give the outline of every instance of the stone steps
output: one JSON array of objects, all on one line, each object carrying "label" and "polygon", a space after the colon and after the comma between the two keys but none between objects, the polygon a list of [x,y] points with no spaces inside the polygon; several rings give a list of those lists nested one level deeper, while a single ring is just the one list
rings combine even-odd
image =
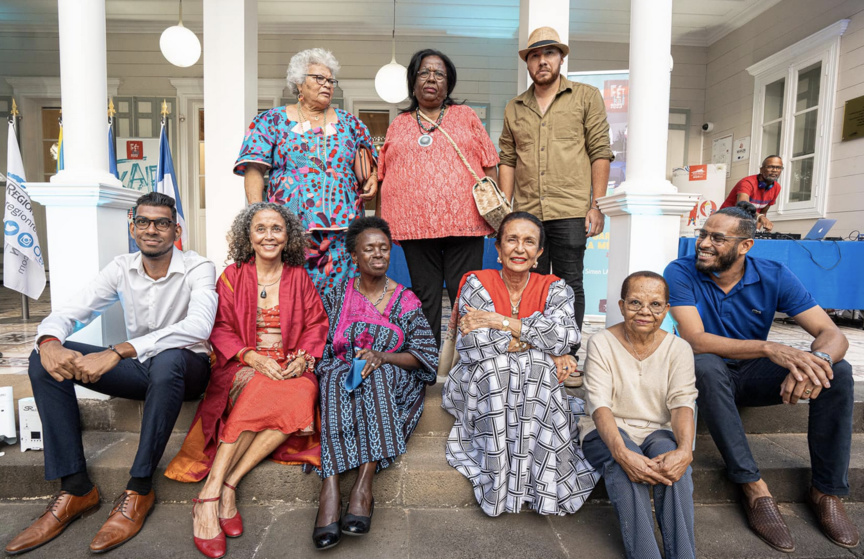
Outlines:
[{"label": "stone steps", "polygon": [[[79,400],[83,430],[96,431],[104,431],[137,432],[140,427],[143,402],[114,398],[110,400]],[[806,433],[808,418],[808,403],[802,402],[793,406],[771,406],[756,408],[741,408],[741,416],[747,432],[753,434],[786,433]],[[441,394],[444,378],[439,376],[439,383],[427,389],[424,412],[416,430],[427,434],[448,435],[454,418],[441,408]],[[864,382],[856,384],[856,399],[853,415],[853,433],[864,433]],[[198,402],[185,402],[174,428],[177,433],[186,433],[197,408]],[[697,433],[708,434],[704,422],[697,422]],[[573,389],[569,392],[578,397],[584,397],[582,389]]]},{"label": "stone steps", "polygon": [[[441,387],[440,383],[428,389],[425,411],[406,453],[376,479],[376,498],[382,505],[409,507],[477,507],[471,484],[445,461],[444,446],[454,419],[441,408]],[[809,482],[809,455],[805,436],[807,404],[778,406],[745,410],[744,417],[754,455],[768,484],[779,502],[803,502]],[[103,498],[109,500],[124,487],[137,445],[142,403],[119,399],[106,401],[82,400],[81,405],[85,447],[90,475],[104,491]],[[298,467],[265,462],[247,476],[238,493],[243,503],[316,503],[320,485],[317,476],[303,474]],[[20,452],[17,446],[4,447],[6,455],[0,459],[0,499],[29,499],[48,496],[57,490],[57,483],[44,481],[43,456],[41,452]],[[712,440],[700,426],[694,463],[695,501],[699,503],[722,503],[738,500],[737,487],[726,480],[722,460]],[[156,480],[157,495],[161,502],[189,502],[200,489],[199,485],[174,482],[161,475],[165,466],[177,452],[196,408],[198,402],[186,402],[162,461]],[[864,402],[858,401],[855,410],[855,430],[849,477],[852,490],[851,501],[864,501]],[[592,502],[606,501],[605,488],[601,482],[592,495]],[[349,472],[342,486],[347,496],[354,474]]]},{"label": "stone steps", "polygon": [[[422,508],[376,505],[371,533],[363,538],[344,538],[338,547],[326,552],[327,558],[342,559],[372,558],[381,559],[497,559],[513,557],[529,559],[620,559],[624,552],[616,517],[610,505],[591,503],[578,513],[561,517],[548,517],[527,513],[489,518],[477,509]],[[783,554],[770,548],[748,529],[742,510],[738,504],[699,505],[695,506],[695,534],[697,557],[715,559],[772,559],[787,558],[850,559],[863,556],[864,546],[849,550],[836,546],[821,534],[812,514],[804,504],[783,504],[779,507],[796,541],[796,553]],[[228,540],[228,557],[270,559],[289,557],[307,559],[325,557],[314,549],[310,536],[316,512],[314,505],[281,503],[261,506],[240,504],[245,526],[244,537]],[[190,504],[161,504],[156,507],[139,535],[110,553],[111,559],[156,559],[201,558],[193,544]],[[26,554],[27,559],[93,559],[88,545],[108,514],[108,507],[104,506],[96,514],[76,522],[60,537],[40,548]],[[6,542],[44,511],[44,504],[0,502],[0,541]],[[864,527],[864,503],[849,503],[845,508],[854,522]]]}]

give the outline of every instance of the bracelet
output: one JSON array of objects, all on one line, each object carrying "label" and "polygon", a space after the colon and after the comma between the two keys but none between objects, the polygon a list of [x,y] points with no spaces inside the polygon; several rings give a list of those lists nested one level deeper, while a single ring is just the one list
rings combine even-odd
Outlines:
[{"label": "bracelet", "polygon": [[124,358],[119,352],[116,348],[115,345],[110,345],[109,348],[112,351],[117,354],[120,359],[123,360]]},{"label": "bracelet", "polygon": [[40,347],[46,343],[50,342],[51,341],[60,341],[59,338],[52,336],[46,336],[48,337],[44,337],[38,344],[38,347]]},{"label": "bracelet", "polygon": [[252,366],[245,360],[245,356],[251,351],[253,351],[253,348],[249,347],[245,347],[239,352],[238,357],[238,361],[242,364],[248,366]]}]

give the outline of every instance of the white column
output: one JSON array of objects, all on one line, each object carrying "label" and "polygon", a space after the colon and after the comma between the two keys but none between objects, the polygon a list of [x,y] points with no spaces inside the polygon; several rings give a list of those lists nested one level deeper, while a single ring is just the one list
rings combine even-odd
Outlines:
[{"label": "white column", "polygon": [[232,168],[240,149],[247,127],[257,112],[257,65],[258,61],[257,34],[257,0],[207,0],[204,4],[204,104],[205,116],[206,238],[207,256],[221,269],[224,265],[227,253],[226,233],[233,219],[245,204],[243,178],[233,175]]},{"label": "white column", "polygon": [[68,185],[86,185],[103,184],[121,187],[120,181],[109,172],[107,129],[107,74],[105,0],[58,0],[58,12],[63,130],[64,170],[51,178],[52,183]]},{"label": "white column", "polygon": [[611,194],[598,200],[601,210],[610,217],[610,235],[609,268],[607,288],[608,298],[606,325],[610,326],[623,320],[617,305],[622,282],[630,273],[641,270],[650,270],[661,274],[669,262],[677,257],[680,216],[689,211],[698,198],[698,194],[681,194],[665,177],[671,66],[671,32],[672,0],[631,0],[630,45],[630,85],[626,181]]},{"label": "white column", "polygon": [[[529,35],[534,29],[545,26],[554,28],[557,32],[562,43],[569,45],[569,32],[570,0],[520,0],[520,13],[518,51],[526,46]],[[517,73],[517,79],[518,93],[524,92],[530,84],[526,63],[518,57],[518,53],[514,53],[518,60]],[[561,68],[561,75],[567,77],[567,58],[565,58]]]}]

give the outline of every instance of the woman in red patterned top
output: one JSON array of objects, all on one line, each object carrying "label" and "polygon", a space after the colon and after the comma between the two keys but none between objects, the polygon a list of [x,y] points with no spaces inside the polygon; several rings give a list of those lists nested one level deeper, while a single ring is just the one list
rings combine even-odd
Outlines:
[{"label": "woman in red patterned top", "polygon": [[[399,241],[404,251],[414,291],[419,298],[438,345],[441,339],[441,286],[446,281],[451,304],[455,300],[460,279],[466,272],[483,268],[484,236],[494,233],[477,211],[472,192],[474,180],[449,141],[435,128],[439,126],[450,134],[476,173],[497,179],[498,156],[494,145],[478,116],[470,107],[456,103],[451,97],[457,81],[456,70],[451,60],[441,52],[426,48],[414,54],[408,66],[408,82],[411,104],[390,125],[379,159],[379,177],[386,180],[381,189],[382,216],[390,225],[394,240]],[[436,123],[422,119],[421,113]]]},{"label": "woman in red patterned top", "polygon": [[304,267],[306,238],[301,221],[284,206],[260,201],[248,207],[236,217],[229,233],[229,256],[236,264],[229,265],[216,284],[219,301],[215,324],[210,339],[216,354],[210,382],[180,452],[169,465],[165,475],[179,481],[206,481],[192,510],[195,546],[206,556],[216,558],[226,554],[225,538],[242,536],[243,522],[236,505],[236,488],[242,478],[266,456],[280,463],[320,465],[320,425],[316,420],[318,382],[313,370],[315,360],[322,356],[329,323],[317,291]]}]

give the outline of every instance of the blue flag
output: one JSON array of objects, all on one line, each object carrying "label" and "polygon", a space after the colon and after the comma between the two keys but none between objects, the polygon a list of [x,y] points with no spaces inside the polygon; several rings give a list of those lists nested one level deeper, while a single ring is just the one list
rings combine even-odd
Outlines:
[{"label": "blue flag", "polygon": [[119,175],[117,167],[117,163],[116,148],[112,125],[109,121],[108,128],[108,144],[109,166],[109,170],[113,175],[119,179]]}]

